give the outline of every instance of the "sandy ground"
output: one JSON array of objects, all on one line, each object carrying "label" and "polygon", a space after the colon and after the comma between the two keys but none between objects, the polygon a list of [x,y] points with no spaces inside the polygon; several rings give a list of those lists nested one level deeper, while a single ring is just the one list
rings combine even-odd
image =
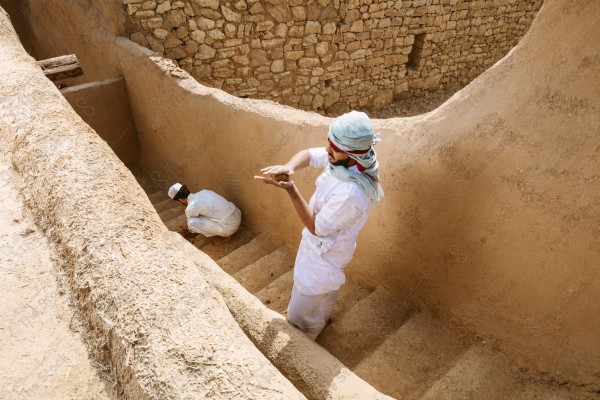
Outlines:
[{"label": "sandy ground", "polygon": [[411,93],[406,92],[396,96],[391,104],[378,110],[366,111],[368,115],[374,118],[379,118],[383,119],[399,117],[408,117],[426,113],[435,109],[441,105],[459,90],[463,88],[458,85],[448,85],[434,91],[426,91],[422,90]]},{"label": "sandy ground", "polygon": [[10,166],[5,154],[0,153],[0,205],[0,294],[0,399],[60,399],[113,400],[117,399],[112,390],[112,383],[101,379],[89,358],[83,341],[78,333],[79,321],[65,291],[57,279],[58,270],[51,260],[51,249],[42,233],[37,230],[31,215],[24,206],[18,190],[19,179]]}]

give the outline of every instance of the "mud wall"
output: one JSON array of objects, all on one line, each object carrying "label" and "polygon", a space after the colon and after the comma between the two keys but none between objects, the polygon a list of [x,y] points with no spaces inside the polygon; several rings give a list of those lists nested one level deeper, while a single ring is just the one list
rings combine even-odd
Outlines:
[{"label": "mud wall", "polygon": [[111,369],[125,398],[146,399],[182,399],[192,392],[219,399],[242,398],[305,399],[255,347],[236,323],[218,292],[206,282],[194,263],[181,257],[182,248],[167,230],[131,174],[103,140],[77,116],[62,95],[44,75],[33,59],[26,54],[4,11],[0,7],[0,71],[5,78],[0,87],[0,139],[3,151],[11,153],[13,167],[23,178],[23,195],[37,222],[60,252],[60,264],[67,276],[75,299],[87,324],[90,350]]},{"label": "mud wall", "polygon": [[338,114],[353,108],[380,108],[390,103],[396,94],[423,89],[434,90],[445,84],[466,84],[506,54],[526,32],[542,2],[522,0],[403,0],[332,0],[286,1],[274,0],[212,0],[170,1],[121,0],[128,15],[128,31],[131,39],[174,61],[201,82],[224,90],[237,96],[268,99],[303,109]]},{"label": "mud wall", "polygon": [[132,168],[137,167],[139,160],[139,148],[136,131],[123,78],[114,78],[108,80],[92,82],[88,84],[77,85],[61,90],[61,92],[76,112],[101,138],[105,140],[118,157],[127,167]]},{"label": "mud wall", "polygon": [[[375,209],[359,238],[357,254],[348,271],[356,277],[386,287],[398,297],[435,311],[453,335],[477,334],[495,338],[504,349],[551,376],[583,383],[597,382],[600,287],[598,232],[600,209],[597,196],[599,161],[598,135],[600,99],[594,84],[600,71],[599,27],[594,17],[600,10],[597,2],[551,0],[545,4],[524,40],[506,57],[438,109],[423,116],[374,122],[384,136],[379,148],[386,199]],[[84,59],[102,56],[104,65],[120,70],[125,78],[142,151],[141,162],[164,187],[176,180],[185,182],[194,190],[210,187],[236,203],[244,214],[244,222],[249,228],[279,236],[295,246],[299,241],[301,227],[285,194],[251,180],[261,166],[284,162],[302,147],[324,145],[329,119],[264,101],[237,99],[219,90],[208,88],[128,41],[95,35],[92,44],[82,40],[66,21],[85,22],[90,16],[71,7],[40,2],[32,17],[39,30],[34,36],[41,44],[48,38]],[[312,193],[317,170],[299,173],[295,179],[307,199]]]}]

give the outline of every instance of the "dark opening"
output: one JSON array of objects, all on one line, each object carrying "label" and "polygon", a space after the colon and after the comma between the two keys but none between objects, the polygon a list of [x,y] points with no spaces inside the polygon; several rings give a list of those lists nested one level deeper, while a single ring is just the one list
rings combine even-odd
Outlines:
[{"label": "dark opening", "polygon": [[424,46],[426,33],[422,33],[415,35],[415,39],[412,47],[406,67],[408,69],[415,69],[422,65],[421,64],[422,53]]}]

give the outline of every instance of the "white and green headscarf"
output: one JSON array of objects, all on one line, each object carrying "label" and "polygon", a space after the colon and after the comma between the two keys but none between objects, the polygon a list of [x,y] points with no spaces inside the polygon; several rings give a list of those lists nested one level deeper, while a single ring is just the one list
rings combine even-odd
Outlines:
[{"label": "white and green headscarf", "polygon": [[379,133],[374,132],[371,120],[364,112],[352,111],[335,119],[330,125],[328,135],[329,139],[341,150],[348,153],[348,156],[356,161],[358,165],[359,172],[351,170],[343,166],[335,166],[330,163],[328,167],[333,175],[341,180],[348,181],[356,181],[365,191],[373,203],[377,203],[383,198],[384,194],[379,182],[379,165],[377,161],[377,156],[374,148],[375,144],[381,141]]}]

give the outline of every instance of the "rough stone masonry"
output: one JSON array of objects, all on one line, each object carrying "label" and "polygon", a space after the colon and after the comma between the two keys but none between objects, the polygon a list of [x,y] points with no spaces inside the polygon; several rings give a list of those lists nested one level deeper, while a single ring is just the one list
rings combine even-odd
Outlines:
[{"label": "rough stone masonry", "polygon": [[437,89],[446,84],[465,85],[506,54],[525,33],[542,4],[542,0],[282,0],[192,0],[188,1],[120,0],[129,16],[127,30],[132,40],[172,60],[202,83],[222,89],[236,96],[268,99],[303,109],[334,114],[344,112],[350,108],[377,109],[387,105],[400,93]]}]

